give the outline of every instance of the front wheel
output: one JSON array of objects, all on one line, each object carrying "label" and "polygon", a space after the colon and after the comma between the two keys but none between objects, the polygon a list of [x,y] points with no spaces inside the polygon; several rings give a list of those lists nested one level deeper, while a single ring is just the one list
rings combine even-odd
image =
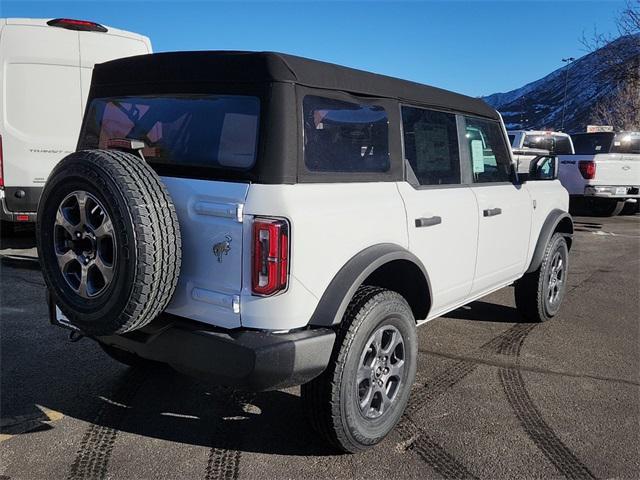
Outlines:
[{"label": "front wheel", "polygon": [[555,233],[547,244],[540,267],[535,271],[525,274],[522,278],[515,282],[515,299],[517,308],[524,318],[532,322],[543,322],[548,320],[558,313],[567,288],[568,258],[568,247],[564,236],[560,233]]},{"label": "front wheel", "polygon": [[354,453],[373,446],[383,440],[398,422],[406,406],[416,371],[417,343],[415,320],[411,309],[404,298],[395,292],[376,287],[362,286],[357,291],[344,316],[328,368],[321,376],[302,386],[301,390],[303,405],[314,429],[327,441],[343,451]]}]

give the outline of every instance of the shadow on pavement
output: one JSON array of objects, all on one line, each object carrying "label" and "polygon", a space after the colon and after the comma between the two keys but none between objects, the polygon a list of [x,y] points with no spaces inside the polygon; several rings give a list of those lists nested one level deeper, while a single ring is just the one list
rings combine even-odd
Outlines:
[{"label": "shadow on pavement", "polygon": [[444,315],[443,318],[481,321],[505,323],[528,323],[520,314],[517,309],[513,307],[490,303],[482,301],[476,301],[461,307]]}]

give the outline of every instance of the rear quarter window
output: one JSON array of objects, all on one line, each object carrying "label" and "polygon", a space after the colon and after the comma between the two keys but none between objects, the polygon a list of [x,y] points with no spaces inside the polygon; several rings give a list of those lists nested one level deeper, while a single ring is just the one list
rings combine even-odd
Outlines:
[{"label": "rear quarter window", "polygon": [[312,95],[306,95],[303,100],[304,134],[304,161],[308,171],[319,172],[387,172],[390,167],[389,140],[389,122],[386,110],[381,106],[355,103]]}]

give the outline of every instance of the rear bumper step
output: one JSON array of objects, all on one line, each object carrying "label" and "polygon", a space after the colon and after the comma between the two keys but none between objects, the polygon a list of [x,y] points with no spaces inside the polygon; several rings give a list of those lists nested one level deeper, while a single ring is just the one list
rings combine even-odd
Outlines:
[{"label": "rear bumper step", "polygon": [[[271,390],[303,384],[320,375],[328,365],[335,338],[335,332],[327,328],[318,328],[278,334],[247,329],[227,330],[217,329],[165,313],[146,327],[123,335],[96,337],[97,341],[135,354],[143,358],[168,364],[178,371],[207,381],[251,391]],[[56,321],[55,306],[51,306],[52,323],[62,326],[67,326]]]}]

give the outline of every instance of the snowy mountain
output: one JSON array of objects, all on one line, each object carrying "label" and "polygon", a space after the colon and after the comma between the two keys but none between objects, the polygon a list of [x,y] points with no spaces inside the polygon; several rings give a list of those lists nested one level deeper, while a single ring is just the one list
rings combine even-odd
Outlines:
[{"label": "snowy mountain", "polygon": [[[603,59],[611,57],[612,49],[616,49],[615,56],[625,62],[640,64],[640,35],[631,35],[618,39],[604,47],[580,58],[570,64],[568,72],[565,118],[563,130],[571,133],[585,131],[586,126],[590,121],[592,109],[598,102],[616,88],[615,82],[607,75],[610,64]],[[507,129],[540,129],[551,128],[561,131],[563,98],[565,85],[566,67],[562,67],[541,79],[506,93],[496,93],[483,98],[488,103],[498,110],[503,116]]]}]

